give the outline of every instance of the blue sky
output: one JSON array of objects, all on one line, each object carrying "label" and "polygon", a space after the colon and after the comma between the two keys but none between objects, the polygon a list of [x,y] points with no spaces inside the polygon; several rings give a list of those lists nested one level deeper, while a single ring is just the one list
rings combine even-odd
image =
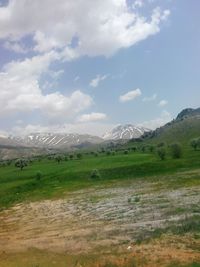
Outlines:
[{"label": "blue sky", "polygon": [[200,2],[193,0],[189,1],[161,0],[98,0],[94,1],[86,0],[61,0],[57,2],[53,0],[36,1],[31,2],[27,0],[0,0],[0,89],[1,93],[0,106],[1,133],[18,134],[40,131],[69,132],[87,133],[101,135],[106,131],[118,124],[130,123],[147,127],[152,129],[164,124],[176,116],[184,107],[200,107],[200,18],[199,14]]}]

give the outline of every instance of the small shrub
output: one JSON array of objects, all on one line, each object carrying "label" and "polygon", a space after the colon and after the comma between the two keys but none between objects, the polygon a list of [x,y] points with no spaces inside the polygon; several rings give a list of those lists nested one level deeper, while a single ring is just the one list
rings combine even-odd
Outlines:
[{"label": "small shrub", "polygon": [[92,171],[90,175],[90,178],[93,179],[97,179],[101,178],[101,176],[98,170],[96,169],[92,170]]},{"label": "small shrub", "polygon": [[140,197],[138,196],[137,195],[134,199],[135,202],[139,202],[140,201]]},{"label": "small shrub", "polygon": [[128,198],[128,203],[131,203],[132,201],[132,199],[130,198]]},{"label": "small shrub", "polygon": [[164,160],[166,157],[166,151],[164,147],[162,147],[157,150],[157,154],[161,160]]},{"label": "small shrub", "polygon": [[129,153],[128,150],[125,150],[124,153],[125,154],[127,155]]},{"label": "small shrub", "polygon": [[41,171],[37,171],[36,174],[36,180],[39,180],[37,181],[41,180],[42,176],[42,172]]}]

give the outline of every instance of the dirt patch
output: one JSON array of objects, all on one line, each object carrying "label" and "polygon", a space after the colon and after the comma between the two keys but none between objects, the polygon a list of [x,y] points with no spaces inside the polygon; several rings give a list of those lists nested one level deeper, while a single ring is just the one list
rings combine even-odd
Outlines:
[{"label": "dirt patch", "polygon": [[143,259],[148,258],[152,263],[160,259],[170,259],[179,260],[183,258],[185,262],[196,259],[198,253],[188,247],[182,248],[168,245],[173,241],[163,243],[161,247],[160,243],[136,246],[136,241],[139,236],[144,235],[148,231],[152,231],[157,228],[165,228],[173,222],[177,222],[182,219],[199,213],[198,208],[200,205],[200,188],[183,188],[171,191],[162,189],[159,192],[155,191],[156,184],[150,183],[145,183],[135,182],[126,187],[106,188],[108,189],[99,188],[80,191],[67,196],[66,199],[52,200],[23,204],[19,204],[12,208],[4,211],[0,213],[0,254],[5,253],[24,253],[32,248],[57,253],[65,253],[73,255],[91,254],[97,251],[102,253],[117,253],[128,254],[128,260],[130,256],[137,259]]}]

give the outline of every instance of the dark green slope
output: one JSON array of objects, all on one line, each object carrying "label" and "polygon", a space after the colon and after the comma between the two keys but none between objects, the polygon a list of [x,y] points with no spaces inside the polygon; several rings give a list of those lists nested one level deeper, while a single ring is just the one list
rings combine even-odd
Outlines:
[{"label": "dark green slope", "polygon": [[149,133],[147,133],[142,136],[142,140],[149,143],[157,143],[164,142],[169,144],[175,142],[179,142],[183,144],[188,144],[192,138],[200,137],[200,108],[196,109],[185,109],[178,114],[177,118],[163,126]]}]

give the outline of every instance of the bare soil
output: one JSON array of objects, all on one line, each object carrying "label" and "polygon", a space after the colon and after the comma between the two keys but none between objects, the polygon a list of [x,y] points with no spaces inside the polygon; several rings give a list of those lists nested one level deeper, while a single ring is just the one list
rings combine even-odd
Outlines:
[{"label": "bare soil", "polygon": [[[116,266],[128,266],[130,260],[134,259],[138,266],[165,266],[166,262],[174,261],[183,262],[200,261],[200,256],[198,246],[200,249],[200,239],[195,239],[190,235],[182,237],[174,236],[168,234],[157,240],[139,245],[136,243],[137,239],[143,237],[148,231],[152,231],[158,228],[164,228],[175,222],[178,224],[181,219],[200,213],[198,209],[200,206],[200,187],[187,187],[171,190],[159,185],[159,191],[157,183],[152,183],[135,181],[123,186],[119,184],[111,188],[98,188],[78,191],[67,195],[64,199],[48,200],[37,202],[19,204],[11,208],[0,213],[0,258],[1,262],[0,266],[36,266],[38,265],[11,265],[16,264],[16,260],[12,263],[12,257],[32,252],[35,256],[40,251],[45,251],[43,255],[72,255],[77,261],[85,255],[96,255],[93,260],[93,264],[82,265],[79,266],[103,266],[103,262],[107,260],[114,262]],[[45,262],[38,266],[78,266],[80,265],[72,265],[69,260],[67,265],[62,265],[62,261],[57,265],[45,265]],[[102,255],[101,262],[97,259]]]}]

